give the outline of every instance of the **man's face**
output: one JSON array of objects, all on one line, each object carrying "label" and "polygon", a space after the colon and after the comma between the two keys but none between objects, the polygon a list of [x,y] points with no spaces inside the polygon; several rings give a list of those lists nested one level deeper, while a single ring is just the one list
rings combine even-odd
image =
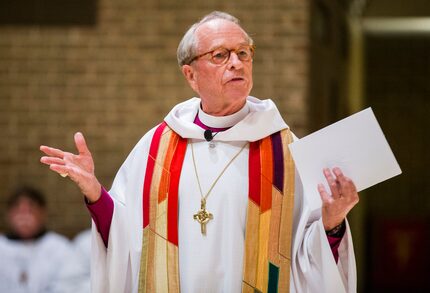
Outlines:
[{"label": "man's face", "polygon": [[45,223],[45,210],[32,200],[26,197],[21,197],[14,205],[10,207],[7,214],[7,218],[10,228],[14,234],[24,239],[32,238],[41,231]]},{"label": "man's face", "polygon": [[[206,55],[193,61],[190,65],[183,65],[183,72],[192,88],[197,92],[202,100],[203,109],[210,114],[218,114],[222,115],[228,113],[230,109],[238,110],[243,106],[251,90],[253,84],[252,75],[252,60],[248,61],[241,61],[234,50],[225,64],[215,64],[210,61],[211,54]],[[224,20],[214,20],[206,23],[199,27],[196,33],[197,43],[197,51],[198,55],[208,52],[220,47],[223,47],[229,50],[236,49],[244,45],[249,45],[249,42],[243,30],[237,24]]]}]

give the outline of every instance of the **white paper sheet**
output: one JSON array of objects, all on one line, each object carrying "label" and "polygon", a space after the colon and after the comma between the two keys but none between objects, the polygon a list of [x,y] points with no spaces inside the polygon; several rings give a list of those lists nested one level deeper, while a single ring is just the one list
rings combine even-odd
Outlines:
[{"label": "white paper sheet", "polygon": [[362,190],[400,174],[401,170],[370,107],[362,111],[352,115],[307,136],[289,145],[297,169],[301,178],[305,192],[313,208],[321,207],[321,200],[317,188],[318,183],[325,183],[326,190],[330,192],[325,178],[322,172],[323,168],[340,167],[343,173],[354,181],[358,191]]}]

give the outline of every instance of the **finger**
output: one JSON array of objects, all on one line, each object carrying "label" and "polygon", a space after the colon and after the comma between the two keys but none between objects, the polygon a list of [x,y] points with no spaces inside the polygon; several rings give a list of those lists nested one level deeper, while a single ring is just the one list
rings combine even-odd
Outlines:
[{"label": "finger", "polygon": [[332,200],[331,196],[328,194],[323,184],[318,184],[318,191],[322,200],[323,203],[327,204],[331,202]]},{"label": "finger", "polygon": [[345,178],[345,185],[343,189],[345,190],[345,196],[348,200],[349,201],[355,204],[358,203],[359,199],[358,193],[356,187],[354,183],[350,178],[346,177]]},{"label": "finger", "polygon": [[332,170],[334,175],[336,176],[336,179],[340,181],[345,179],[345,177],[343,173],[339,167],[334,167]]},{"label": "finger", "polygon": [[347,191],[348,186],[348,182],[347,182],[346,178],[342,172],[340,168],[336,167],[332,169],[333,174],[337,177],[335,179],[338,184],[338,189],[340,190],[340,194],[344,195],[348,190]]},{"label": "finger", "polygon": [[341,191],[342,196],[348,198],[348,199],[357,197],[357,191],[354,182],[349,178],[344,175],[340,168],[337,167],[333,169],[333,173],[335,174],[336,178],[339,183],[339,187]]},{"label": "finger", "polygon": [[40,162],[45,164],[48,165],[55,164],[60,165],[64,165],[65,163],[63,159],[53,157],[43,156],[40,160]]},{"label": "finger", "polygon": [[333,176],[329,168],[324,168],[323,172],[329,186],[330,190],[332,194],[333,199],[338,199],[340,196],[339,187],[337,182]]},{"label": "finger", "polygon": [[88,148],[84,137],[82,133],[81,132],[77,132],[74,136],[75,144],[79,154],[90,154],[90,152]]},{"label": "finger", "polygon": [[63,177],[68,177],[77,184],[80,185],[80,182],[82,178],[81,173],[78,169],[72,166],[69,166],[52,164],[51,166],[50,164],[50,169],[58,174]]},{"label": "finger", "polygon": [[46,154],[46,155],[54,157],[63,158],[64,156],[64,151],[62,151],[62,150],[42,145],[41,147],[40,145],[40,150]]},{"label": "finger", "polygon": [[[70,168],[64,165],[51,164],[49,168],[53,171],[57,173],[63,177],[65,177],[70,174]],[[64,176],[65,174],[66,176]]]}]

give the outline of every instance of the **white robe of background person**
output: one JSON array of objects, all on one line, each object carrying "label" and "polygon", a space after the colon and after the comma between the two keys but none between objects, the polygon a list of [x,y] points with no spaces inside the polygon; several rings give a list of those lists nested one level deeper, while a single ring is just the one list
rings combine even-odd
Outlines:
[{"label": "white robe of background person", "polygon": [[70,254],[71,250],[71,245],[68,239],[58,234],[52,232],[48,232],[35,240],[24,241],[18,240],[11,240],[0,234],[0,292],[9,293],[57,293],[55,286],[58,281],[59,273],[59,268],[64,265]]},{"label": "white robe of background person", "polygon": [[91,230],[87,229],[77,235],[72,243],[72,250],[68,257],[64,261],[61,267],[57,268],[60,272],[54,291],[58,293],[91,293],[91,279],[90,275],[91,267],[90,269],[91,259]]},{"label": "white robe of background person", "polygon": [[[223,175],[215,186],[207,200],[207,210],[215,216],[207,225],[207,236],[203,237],[200,231],[200,226],[192,217],[200,208],[200,195],[191,157],[190,145],[188,144],[179,184],[179,267],[181,292],[188,293],[215,292],[241,292],[248,189],[248,164],[249,144]],[[155,130],[155,127],[139,141],[119,170],[109,193],[114,198],[114,210],[107,250],[93,222],[92,281],[92,292],[138,292],[138,287],[142,237],[142,189],[150,143]],[[247,141],[255,141],[287,127],[275,105],[271,100],[261,100],[248,96],[245,107],[237,113],[226,117],[198,116],[203,123],[212,127],[222,127],[235,126],[214,136],[215,147],[211,149],[203,138],[203,130],[193,122],[200,108],[200,99],[193,98],[175,106],[165,119],[168,125],[180,135],[194,143],[196,161],[203,192],[207,191],[226,164]],[[308,198],[303,194],[300,178],[296,174],[296,185],[292,247],[292,263],[290,292],[351,293],[356,291],[356,269],[351,234],[348,226],[339,248],[339,261],[336,265],[321,219],[321,209],[311,210],[308,204]]]}]

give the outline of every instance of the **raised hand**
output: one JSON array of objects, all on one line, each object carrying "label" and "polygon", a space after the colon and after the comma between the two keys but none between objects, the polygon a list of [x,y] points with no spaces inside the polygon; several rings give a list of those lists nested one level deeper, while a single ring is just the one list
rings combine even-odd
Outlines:
[{"label": "raised hand", "polygon": [[359,201],[359,197],[355,186],[352,180],[344,175],[340,169],[341,168],[333,168],[333,174],[329,169],[325,168],[323,171],[329,186],[331,194],[327,192],[323,184],[319,184],[318,189],[323,203],[322,208],[322,219],[326,232],[332,229],[343,222],[349,212]]},{"label": "raised hand", "polygon": [[74,139],[78,154],[75,154],[58,149],[46,146],[40,146],[40,150],[48,156],[41,157],[40,161],[45,164],[50,166],[50,169],[64,177],[68,176],[72,180],[76,183],[89,202],[96,202],[100,196],[101,190],[101,185],[95,176],[94,169],[94,162],[91,154],[86,144],[85,139],[82,133],[78,132],[74,135]]}]

